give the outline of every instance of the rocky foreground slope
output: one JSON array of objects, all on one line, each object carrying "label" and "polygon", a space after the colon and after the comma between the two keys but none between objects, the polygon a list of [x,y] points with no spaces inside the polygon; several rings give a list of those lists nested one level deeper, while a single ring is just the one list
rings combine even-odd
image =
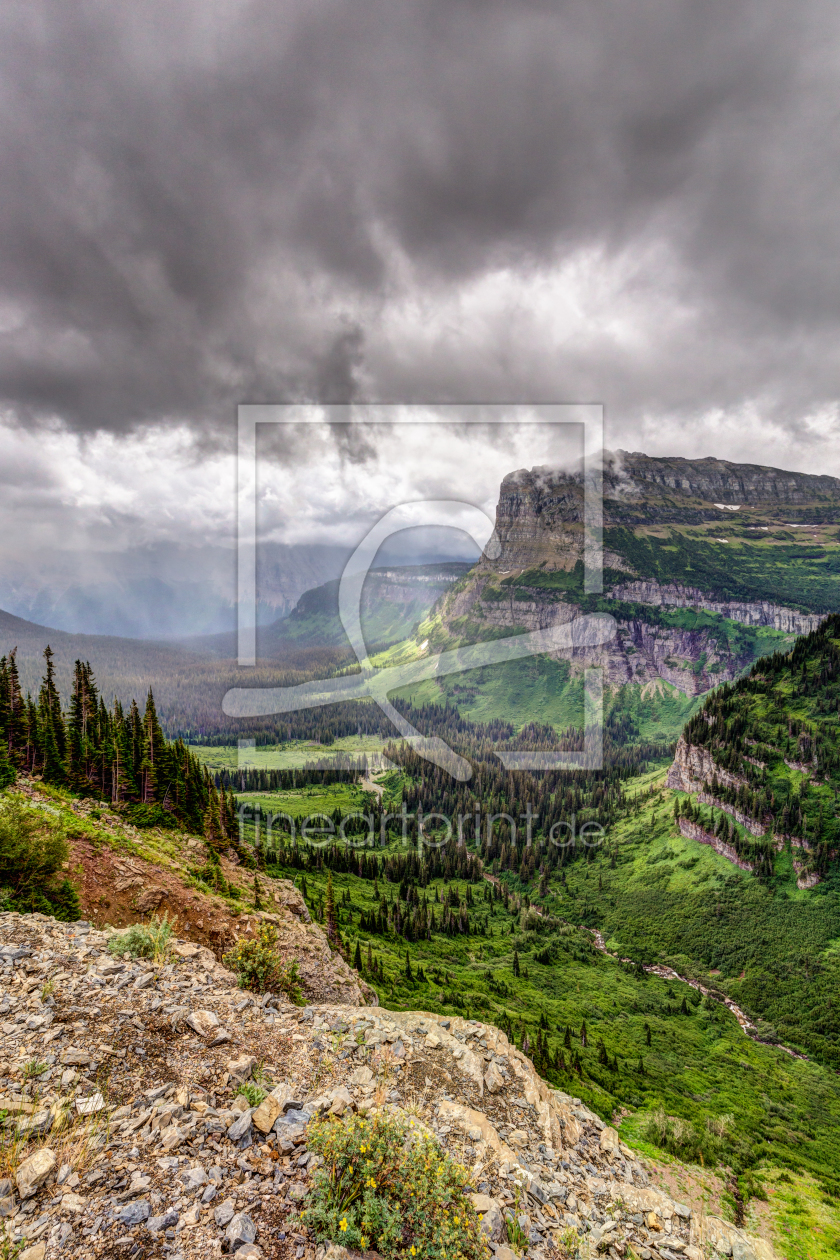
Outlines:
[{"label": "rocky foreground slope", "polygon": [[[324,1260],[298,1219],[317,1158],[307,1152],[307,1124],[316,1115],[401,1107],[427,1126],[453,1156],[470,1169],[489,1250],[500,1260],[515,1260],[505,1238],[505,1216],[517,1214],[531,1260],[578,1255],[667,1260],[730,1256],[735,1260],[773,1260],[773,1249],[691,1203],[676,1202],[650,1183],[649,1168],[579,1101],[547,1086],[499,1030],[477,1022],[349,1005],[294,1007],[285,998],[245,994],[208,948],[181,940],[158,967],[106,949],[106,934],[89,926],[9,913],[0,916],[0,1013],[3,1037],[0,1061],[0,1230],[0,1254],[23,1260],[167,1257],[172,1260],[233,1254],[242,1259]],[[254,1108],[244,1093],[258,1083],[267,1094]]]}]

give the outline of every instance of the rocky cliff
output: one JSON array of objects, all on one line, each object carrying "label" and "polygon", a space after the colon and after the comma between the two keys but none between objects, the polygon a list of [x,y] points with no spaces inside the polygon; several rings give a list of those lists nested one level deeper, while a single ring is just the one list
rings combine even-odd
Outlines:
[{"label": "rocky cliff", "polygon": [[[661,525],[681,526],[733,520],[765,521],[807,513],[820,520],[840,518],[840,480],[713,460],[656,459],[637,453],[605,453],[603,472],[603,525],[624,527],[604,549],[605,598],[615,602],[619,633],[603,655],[607,681],[614,686],[668,682],[688,695],[699,695],[718,684],[736,678],[756,657],[743,643],[735,653],[727,646],[733,635],[716,633],[708,626],[686,631],[663,624],[663,617],[645,616],[643,609],[696,609],[746,626],[790,635],[809,634],[822,618],[772,599],[736,599],[716,593],[714,566],[704,572],[706,586],[655,578],[656,567],[645,545],[631,546],[634,528]],[[494,559],[484,557],[470,576],[438,604],[438,613],[453,636],[463,638],[464,629],[484,635],[491,630],[539,629],[580,616],[584,521],[584,480],[582,472],[537,468],[510,473],[501,484],[495,526],[501,549]],[[738,556],[748,567],[756,562],[750,542],[738,547]],[[702,545],[706,534],[694,534],[690,545]]]},{"label": "rocky cliff", "polygon": [[[655,458],[643,453],[603,452],[603,525],[699,524],[721,520],[738,513],[738,520],[777,519],[781,508],[788,519],[840,520],[840,479],[711,459]],[[515,471],[503,479],[497,510],[497,533],[502,546],[502,557],[492,563],[498,566],[539,563],[543,559],[580,553],[584,507],[584,478],[582,472],[537,467]]]},{"label": "rocky cliff", "polygon": [[4,1017],[0,1083],[5,1169],[0,1178],[0,1219],[17,1260],[96,1260],[118,1256],[198,1260],[230,1253],[242,1260],[325,1260],[299,1217],[320,1159],[306,1148],[309,1121],[327,1113],[337,1121],[386,1109],[406,1110],[471,1175],[473,1207],[495,1260],[516,1260],[505,1234],[515,1212],[529,1260],[602,1255],[664,1260],[732,1256],[744,1260],[775,1260],[772,1246],[709,1213],[699,1190],[676,1198],[654,1181],[695,1185],[691,1172],[675,1164],[662,1169],[624,1145],[616,1131],[572,1097],[548,1087],[525,1056],[496,1028],[472,1021],[353,1005],[292,1006],[282,995],[253,996],[240,990],[208,949],[181,940],[156,965],[107,948],[108,936],[85,923],[66,925],[42,916],[0,915],[0,1012]]},{"label": "rocky cliff", "polygon": [[[660,624],[641,615],[628,616],[618,603],[615,608],[616,636],[602,648],[557,654],[570,659],[578,669],[590,664],[604,667],[606,683],[613,686],[667,682],[688,696],[701,695],[714,686],[735,679],[755,658],[747,652],[732,652],[726,638],[714,633],[712,628],[686,629]],[[455,627],[461,618],[467,618],[483,633],[492,630],[542,629],[555,624],[565,624],[581,614],[578,605],[559,599],[554,591],[524,586],[501,588],[486,574],[477,573],[469,583],[440,606],[445,625]]]},{"label": "rocky cliff", "polygon": [[768,601],[749,602],[730,600],[717,600],[695,588],[677,584],[660,584],[651,580],[635,580],[614,584],[607,593],[610,599],[639,603],[656,607],[689,607],[708,611],[747,626],[768,627],[784,633],[801,635],[806,634],[817,628],[823,618],[821,614],[805,614]]}]

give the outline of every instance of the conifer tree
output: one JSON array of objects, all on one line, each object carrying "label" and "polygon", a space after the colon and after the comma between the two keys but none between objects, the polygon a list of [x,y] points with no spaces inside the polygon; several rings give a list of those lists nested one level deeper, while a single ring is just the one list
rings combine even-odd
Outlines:
[{"label": "conifer tree", "polygon": [[203,823],[204,837],[210,849],[217,853],[224,845],[224,839],[221,828],[218,797],[211,783],[208,802],[204,812]]},{"label": "conifer tree", "polygon": [[328,874],[326,897],[326,918],[325,922],[327,939],[335,946],[340,946],[340,936],[336,911],[331,869]]},{"label": "conifer tree", "polygon": [[39,748],[42,761],[42,775],[46,782],[60,785],[65,782],[64,764],[66,752],[66,739],[60,701],[54,678],[53,653],[48,644],[43,653],[46,667],[39,695],[37,724]]},{"label": "conifer tree", "polygon": [[518,952],[515,949],[513,959],[513,974],[515,978],[520,978],[520,965]]},{"label": "conifer tree", "polygon": [[361,973],[362,969],[362,959],[360,943],[357,939],[353,962],[354,969]]}]

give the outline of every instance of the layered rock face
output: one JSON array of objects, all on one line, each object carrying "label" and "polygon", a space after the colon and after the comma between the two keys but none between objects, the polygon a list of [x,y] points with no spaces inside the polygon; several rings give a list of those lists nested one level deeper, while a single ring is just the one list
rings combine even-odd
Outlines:
[{"label": "layered rock face", "polygon": [[[603,667],[605,682],[613,686],[632,684],[645,685],[659,681],[668,682],[687,695],[701,695],[714,686],[737,677],[753,658],[731,653],[708,629],[690,630],[658,625],[638,617],[627,618],[619,615],[616,619],[616,635],[604,647],[571,650],[557,655],[572,661],[576,669],[591,665]],[[539,589],[510,588],[504,599],[486,596],[487,580],[479,576],[468,588],[458,593],[445,608],[446,620],[451,623],[460,616],[476,617],[482,626],[510,630],[521,628],[531,631],[569,622],[581,614],[578,606],[558,599],[550,592]]]},{"label": "layered rock face", "polygon": [[[501,552],[494,560],[483,557],[464,587],[439,605],[447,625],[468,617],[485,627],[535,630],[578,617],[579,605],[563,593],[562,584],[541,581],[541,575],[573,571],[584,556],[585,481],[582,472],[533,467],[509,474],[501,484],[495,524]],[[840,520],[840,480],[714,460],[655,459],[639,453],[605,454],[603,470],[603,525],[693,524],[731,518],[735,508],[747,519],[771,520],[783,507],[785,516],[812,510],[825,520],[836,510]],[[618,608],[618,634],[601,659],[581,663],[604,663],[609,684],[669,682],[690,696],[737,677],[753,658],[733,656],[717,636],[703,629],[688,631],[657,625],[655,619],[622,617]],[[602,560],[608,575],[606,598],[622,603],[661,608],[694,608],[752,627],[765,627],[790,635],[811,633],[822,619],[769,600],[752,601],[717,598],[715,592],[677,582],[659,582],[633,570],[628,560],[606,547]],[[506,589],[502,580],[515,576],[516,585]]]},{"label": "layered rock face", "polygon": [[713,599],[696,588],[675,584],[662,584],[648,580],[634,580],[618,583],[609,590],[608,597],[617,600],[640,603],[656,607],[690,607],[712,612],[746,626],[768,627],[784,633],[807,634],[818,628],[823,618],[818,614],[805,614],[768,601],[749,602]]},{"label": "layered rock face", "polygon": [[[739,514],[739,519],[777,512],[781,507],[796,519],[802,511],[811,510],[822,520],[840,520],[840,479],[710,459],[654,458],[643,453],[605,452],[602,477],[604,525],[648,525],[654,523],[697,524]],[[546,559],[556,568],[571,568],[582,553],[585,481],[582,472],[538,467],[514,471],[502,480],[495,527],[503,552],[498,560],[485,562],[498,569],[537,564]]]},{"label": "layered rock face", "polygon": [[742,1260],[775,1260],[772,1246],[707,1213],[703,1201],[677,1201],[650,1183],[663,1171],[624,1145],[617,1132],[574,1098],[542,1082],[530,1061],[493,1026],[419,1012],[389,1012],[377,1007],[329,1004],[300,1010],[281,996],[245,994],[208,950],[180,941],[166,963],[133,962],[107,950],[105,933],[35,915],[0,914],[0,995],[4,1037],[0,1062],[0,1111],[15,1148],[11,1175],[0,1183],[0,1212],[21,1260],[105,1260],[117,1255],[150,1255],[189,1260],[232,1254],[240,1260],[325,1259],[299,1218],[319,1159],[307,1149],[307,1127],[313,1119],[411,1106],[411,1117],[472,1174],[474,1206],[495,1260],[516,1260],[504,1240],[505,1217],[518,1213],[530,1260],[551,1260],[567,1251],[570,1237],[580,1254],[636,1255],[645,1260],[737,1256]]}]

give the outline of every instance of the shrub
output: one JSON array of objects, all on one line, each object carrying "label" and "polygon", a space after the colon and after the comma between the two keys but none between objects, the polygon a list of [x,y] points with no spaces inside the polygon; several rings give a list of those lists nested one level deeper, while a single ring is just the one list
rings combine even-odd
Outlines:
[{"label": "shrub", "polygon": [[272,924],[263,923],[258,929],[257,936],[254,940],[240,939],[232,950],[224,956],[224,964],[237,974],[240,987],[257,992],[285,992],[297,1006],[302,1004],[302,995],[299,983],[298,965],[295,960],[285,964],[277,951],[277,928]]},{"label": "shrub", "polygon": [[238,1088],[238,1093],[243,1095],[247,1099],[249,1106],[253,1108],[258,1107],[266,1096],[266,1091],[253,1081],[247,1081]]},{"label": "shrub", "polygon": [[166,809],[160,803],[132,803],[125,806],[122,811],[123,816],[133,825],[138,828],[155,828],[178,829],[180,824],[174,813]]},{"label": "shrub", "polygon": [[368,1118],[355,1117],[309,1124],[308,1147],[324,1158],[324,1165],[316,1171],[303,1219],[318,1239],[338,1241],[350,1247],[375,1250],[387,1260],[393,1257],[421,1257],[425,1260],[483,1260],[487,1252],[477,1215],[466,1196],[471,1190],[467,1171],[445,1154],[436,1141],[402,1116],[384,1113]]},{"label": "shrub", "polygon": [[27,912],[41,912],[66,921],[78,918],[80,911],[78,894],[68,878],[60,876],[60,872],[70,853],[63,828],[59,821],[32,807],[19,795],[9,795],[0,801],[0,903],[4,908]]},{"label": "shrub", "polygon": [[148,924],[133,924],[127,932],[111,936],[107,943],[109,951],[118,955],[128,953],[134,958],[149,958],[159,965],[165,964],[171,952],[173,935],[178,918],[170,919],[165,911],[162,919],[153,914]]}]

